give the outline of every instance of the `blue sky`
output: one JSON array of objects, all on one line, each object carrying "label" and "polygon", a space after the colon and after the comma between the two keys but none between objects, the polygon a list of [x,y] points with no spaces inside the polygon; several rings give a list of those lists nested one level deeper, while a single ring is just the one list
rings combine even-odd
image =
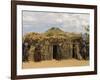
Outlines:
[{"label": "blue sky", "polygon": [[60,12],[62,13],[50,12],[44,12],[28,11],[23,11],[22,13],[23,19],[22,17],[23,27],[23,35],[29,32],[37,32],[41,33],[46,31],[50,28],[53,27],[57,27],[66,32],[78,32],[76,33],[84,32],[84,28],[83,30],[82,26],[88,26],[89,24],[89,20],[90,22],[89,17],[90,17],[89,14],[85,14],[71,13],[66,13]]}]

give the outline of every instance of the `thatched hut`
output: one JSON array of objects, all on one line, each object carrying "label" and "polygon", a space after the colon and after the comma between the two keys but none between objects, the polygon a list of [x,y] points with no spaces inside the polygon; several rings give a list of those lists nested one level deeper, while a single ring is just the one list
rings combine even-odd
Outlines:
[{"label": "thatched hut", "polygon": [[72,58],[81,59],[83,58],[81,54],[80,53],[81,45],[81,41],[82,39],[81,34],[71,33],[65,32],[59,29],[60,28],[54,28],[54,27],[50,29],[44,33],[33,33],[35,32],[27,33],[28,34],[24,36],[23,44],[24,43],[28,43],[30,45],[30,49],[28,50],[29,54],[29,60],[39,61],[44,60],[50,60],[54,59],[59,60]]}]

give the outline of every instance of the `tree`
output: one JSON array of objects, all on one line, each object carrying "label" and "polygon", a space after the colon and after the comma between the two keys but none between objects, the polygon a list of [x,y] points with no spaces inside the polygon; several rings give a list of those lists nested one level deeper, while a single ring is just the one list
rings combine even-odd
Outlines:
[{"label": "tree", "polygon": [[87,26],[85,26],[86,34],[85,32],[86,36],[86,41],[89,45],[89,33],[90,29],[89,31],[89,25]]}]

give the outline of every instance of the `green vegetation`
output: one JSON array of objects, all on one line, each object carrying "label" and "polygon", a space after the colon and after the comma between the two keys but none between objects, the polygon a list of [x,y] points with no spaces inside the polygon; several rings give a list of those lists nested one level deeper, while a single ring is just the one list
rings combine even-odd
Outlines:
[{"label": "green vegetation", "polygon": [[85,28],[86,32],[86,36],[87,40],[86,40],[88,44],[89,42],[89,26],[88,26],[86,27]]}]

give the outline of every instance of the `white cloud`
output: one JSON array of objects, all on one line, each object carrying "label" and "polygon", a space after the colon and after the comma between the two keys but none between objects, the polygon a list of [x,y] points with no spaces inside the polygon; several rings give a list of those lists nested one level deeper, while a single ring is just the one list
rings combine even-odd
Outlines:
[{"label": "white cloud", "polygon": [[[23,11],[23,29],[24,27],[25,29],[25,32],[29,32],[30,30],[32,31],[39,32],[43,32],[49,28],[52,27],[58,27],[67,32],[82,32],[82,26],[85,25],[89,25],[89,14],[80,14],[66,13],[62,13],[48,12],[41,12],[27,11]],[[26,29],[25,26],[26,27],[28,28]],[[29,28],[30,28],[32,29],[28,29]],[[24,33],[24,30],[23,31]]]}]

